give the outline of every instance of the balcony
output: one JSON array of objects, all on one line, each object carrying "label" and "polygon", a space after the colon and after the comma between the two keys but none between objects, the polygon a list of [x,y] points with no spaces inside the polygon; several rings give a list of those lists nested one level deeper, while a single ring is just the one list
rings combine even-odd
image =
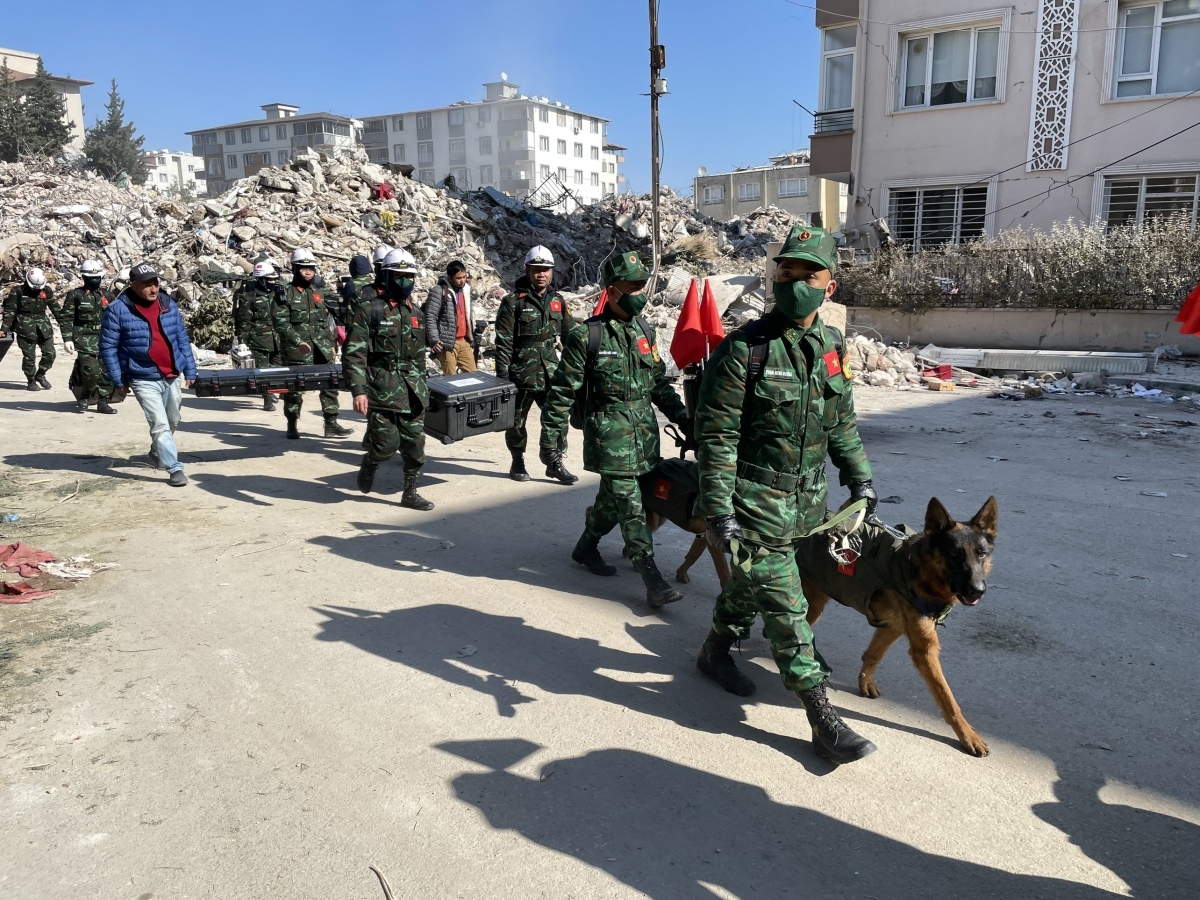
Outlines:
[{"label": "balcony", "polygon": [[854,117],[853,110],[842,110],[831,112],[823,112],[817,113],[814,119],[814,133],[819,135],[854,131]]}]

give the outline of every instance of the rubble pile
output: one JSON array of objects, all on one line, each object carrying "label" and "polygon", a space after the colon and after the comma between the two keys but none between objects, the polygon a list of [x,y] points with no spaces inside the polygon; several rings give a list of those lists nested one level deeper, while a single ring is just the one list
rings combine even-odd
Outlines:
[{"label": "rubble pile", "polygon": [[[51,286],[61,293],[76,284],[79,267],[87,257],[103,260],[119,289],[126,269],[144,259],[156,265],[193,327],[198,345],[216,348],[226,335],[233,286],[253,269],[252,261],[267,256],[282,262],[295,247],[309,247],[322,262],[322,274],[329,284],[347,271],[350,258],[385,243],[410,250],[419,263],[418,296],[435,283],[449,261],[462,258],[472,272],[478,315],[493,319],[501,296],[523,271],[523,254],[536,243],[550,247],[559,261],[557,276],[574,311],[585,315],[599,291],[600,267],[612,253],[636,250],[650,257],[651,202],[648,196],[623,195],[565,215],[530,206],[490,188],[468,192],[429,187],[386,166],[369,163],[362,152],[350,157],[335,157],[305,149],[285,168],[270,167],[239,181],[221,196],[183,202],[133,184],[123,188],[61,162],[32,158],[0,166],[0,281],[11,284],[30,264],[45,268]],[[767,243],[785,237],[793,217],[771,206],[726,224],[695,213],[689,201],[665,188],[659,200],[665,271],[647,314],[658,326],[672,329],[690,277],[713,277],[719,306],[737,324],[736,301],[753,294],[740,310],[762,309],[761,279]]]},{"label": "rubble pile", "polygon": [[895,388],[921,384],[920,369],[913,351],[875,341],[862,334],[856,334],[849,337],[846,344],[846,360],[856,382],[878,387]]}]

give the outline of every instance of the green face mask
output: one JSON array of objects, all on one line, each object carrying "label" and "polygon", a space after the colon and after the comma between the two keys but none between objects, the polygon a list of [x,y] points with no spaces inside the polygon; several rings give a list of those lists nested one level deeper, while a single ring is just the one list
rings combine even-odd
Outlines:
[{"label": "green face mask", "polygon": [[772,283],[776,307],[786,317],[793,320],[802,319],[817,310],[825,299],[826,288],[809,287],[804,281],[784,282],[777,282]]},{"label": "green face mask", "polygon": [[638,316],[648,303],[648,296],[644,293],[631,295],[622,295],[617,302],[620,307],[631,316],[635,317]]}]

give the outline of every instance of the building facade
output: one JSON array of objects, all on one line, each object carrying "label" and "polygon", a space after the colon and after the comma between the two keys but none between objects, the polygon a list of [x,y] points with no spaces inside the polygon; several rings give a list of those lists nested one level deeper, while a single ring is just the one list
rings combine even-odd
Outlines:
[{"label": "building facade", "polygon": [[[94,82],[50,74],[50,78],[64,102],[64,119],[73,126],[66,149],[69,154],[76,155],[82,153],[85,137],[85,127],[81,88]],[[0,57],[10,70],[10,80],[20,88],[22,83],[31,81],[36,73],[39,54],[23,51],[0,48]]]},{"label": "building facade", "polygon": [[1185,129],[1200,122],[1200,0],[1016,0],[1008,7],[981,0],[895,0],[886,4],[865,0],[817,0],[816,23],[822,34],[818,111],[811,141],[811,174],[848,184],[851,197],[847,234],[852,246],[872,246],[880,239],[876,221],[884,219],[893,237],[916,248],[958,241],[1019,226],[1045,228],[1066,219],[1113,224],[1140,223],[1150,216],[1182,211],[1195,221],[1200,200],[1200,128]]},{"label": "building facade", "polygon": [[359,144],[361,133],[361,121],[328,112],[300,114],[298,106],[272,102],[261,107],[265,114],[264,118],[186,132],[192,139],[192,155],[203,159],[208,196],[224,193],[235,180],[255,175],[264,167],[287,165],[300,148],[312,147],[328,154],[350,154]]},{"label": "building facade", "polygon": [[619,171],[624,148],[607,142],[608,119],[583,113],[548,98],[523,95],[516,84],[504,80],[485,84],[485,100],[429,109],[363,117],[363,142],[371,161],[413,165],[415,177],[427,184],[439,184],[451,175],[459,188],[471,190],[492,186],[508,195],[566,212],[617,193],[625,178]]},{"label": "building facade", "polygon": [[738,169],[731,172],[699,176],[694,179],[694,205],[697,212],[724,223],[771,204],[805,220],[810,224],[818,224],[836,231],[841,229],[845,218],[847,193],[846,185],[813,177],[810,171],[808,150],[769,158],[771,165]]},{"label": "building facade", "polygon": [[197,197],[206,195],[206,174],[204,158],[189,153],[161,150],[143,154],[143,165],[148,175],[144,186],[166,194],[190,193]]}]

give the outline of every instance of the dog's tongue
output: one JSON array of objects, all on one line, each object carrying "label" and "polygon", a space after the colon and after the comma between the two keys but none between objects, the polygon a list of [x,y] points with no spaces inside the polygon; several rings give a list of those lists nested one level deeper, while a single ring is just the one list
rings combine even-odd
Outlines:
[{"label": "dog's tongue", "polygon": [[961,599],[962,604],[968,606],[974,606],[979,603],[981,598],[976,598],[972,599],[964,598]]}]

